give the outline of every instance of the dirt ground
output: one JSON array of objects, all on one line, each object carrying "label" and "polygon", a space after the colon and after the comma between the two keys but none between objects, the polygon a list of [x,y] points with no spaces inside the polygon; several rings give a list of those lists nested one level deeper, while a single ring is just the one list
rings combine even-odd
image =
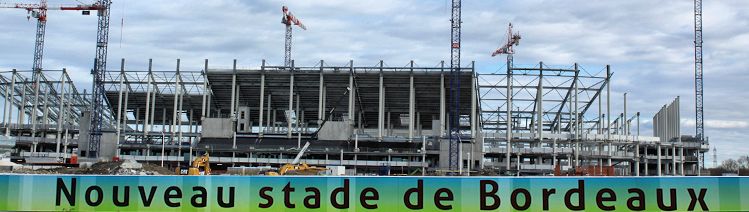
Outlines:
[{"label": "dirt ground", "polygon": [[175,175],[174,171],[160,166],[146,163],[142,163],[143,169],[129,169],[121,167],[122,161],[117,162],[101,162],[93,164],[90,168],[64,167],[49,169],[40,169],[36,170],[26,169],[15,169],[12,171],[5,173],[32,174],[63,174],[86,175]]}]

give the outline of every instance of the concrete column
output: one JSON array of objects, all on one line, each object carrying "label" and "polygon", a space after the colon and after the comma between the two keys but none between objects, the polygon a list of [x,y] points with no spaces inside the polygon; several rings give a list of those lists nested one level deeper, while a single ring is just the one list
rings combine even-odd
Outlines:
[{"label": "concrete column", "polygon": [[[475,73],[475,68],[474,70],[475,65],[472,65],[471,72],[471,111],[470,115],[471,115],[470,119],[471,121],[471,134],[472,142],[474,142],[477,137],[478,133],[477,127],[479,122],[477,114],[477,91],[477,87],[476,83],[477,81]],[[472,64],[474,63],[473,61]]]},{"label": "concrete column", "polygon": [[410,64],[411,68],[411,72],[409,78],[409,136],[408,140],[409,142],[413,141],[414,136],[415,122],[415,92],[414,85],[413,66],[413,62],[412,60]]},{"label": "concrete column", "polygon": [[206,108],[207,106],[208,85],[207,71],[208,69],[208,59],[204,59],[204,68],[202,73],[203,81],[203,91],[201,107],[201,122],[204,121],[207,116],[208,116]]},{"label": "concrete column", "polygon": [[355,103],[356,105],[355,98],[354,98],[356,94],[355,93],[356,91],[354,85],[354,77],[353,60],[350,61],[349,83],[349,93],[348,114],[348,119],[351,125],[355,124],[354,123],[355,115],[354,117],[355,109]]},{"label": "concrete column", "polygon": [[[118,157],[120,156],[120,150],[119,145],[121,136],[122,112],[122,103],[123,99],[122,99],[124,87],[124,79],[126,76],[124,70],[124,64],[125,60],[123,57],[121,60],[121,64],[119,88],[118,100],[116,124],[116,151],[115,156]],[[58,131],[57,148],[59,151],[59,133],[60,129],[58,124]],[[62,91],[62,87],[64,86],[64,79],[62,82],[61,90],[63,97],[64,97],[64,91]],[[60,110],[62,112],[62,105]]]},{"label": "concrete column", "polygon": [[[236,101],[237,86],[236,81],[236,76],[237,70],[236,66],[237,60],[235,59],[233,60],[232,77],[231,93],[230,112],[230,117],[233,123],[236,123],[236,108],[237,106],[235,105]],[[232,127],[232,131],[235,132],[236,128]]]},{"label": "concrete column", "polygon": [[645,156],[644,157],[644,174],[645,176],[649,176],[648,165],[649,167],[648,152],[649,145],[645,145],[644,150],[644,152],[643,152]]},{"label": "concrete column", "polygon": [[513,71],[511,65],[511,63],[508,59],[507,64],[506,89],[507,102],[506,105],[506,115],[507,119],[506,136],[506,168],[507,170],[511,170],[511,162],[512,144],[511,146],[512,138],[512,123],[513,125],[512,110],[513,105],[512,102],[513,96],[512,81],[512,77]]},{"label": "concrete column", "polygon": [[148,71],[147,78],[147,93],[146,97],[145,114],[143,133],[144,133],[144,141],[148,135],[149,129],[149,122],[151,110],[150,109],[151,102],[152,78],[152,59],[149,59]]},{"label": "concrete column", "polygon": [[[275,120],[271,120],[272,115],[271,112],[271,103],[272,94],[270,94],[268,95],[267,110],[267,121],[266,126],[272,129],[273,129],[272,122]],[[274,115],[273,117],[275,117]]]},{"label": "concrete column", "polygon": [[13,102],[15,99],[15,89],[16,75],[16,71],[17,70],[13,69],[11,78],[10,91],[6,88],[6,104],[5,111],[6,123],[5,136],[9,136],[11,125],[12,127],[11,121],[12,123],[12,114],[11,109],[13,106]]},{"label": "concrete column", "polygon": [[288,105],[287,122],[287,138],[291,138],[292,136],[292,125],[291,114],[293,110],[294,96],[294,62],[292,59],[291,64],[290,78],[289,89],[289,94],[288,96],[289,100]]},{"label": "concrete column", "polygon": [[[65,96],[66,91],[65,93],[66,76],[67,74],[65,69],[63,69],[59,91],[60,95],[60,99],[58,107],[58,116],[56,134],[56,148],[55,152],[58,154],[60,153],[62,126],[63,128],[63,123],[65,119],[64,114],[65,106],[64,108]],[[120,89],[122,89],[122,78],[121,81]],[[119,120],[118,122],[118,130],[119,128]],[[123,60],[123,65],[124,63],[124,58]],[[123,77],[124,79],[124,74]],[[119,119],[119,114],[118,117]],[[119,129],[118,132],[119,134]]]},{"label": "concrete column", "polygon": [[317,123],[319,128],[322,124],[325,119],[325,111],[326,109],[324,105],[324,72],[323,68],[324,66],[324,61],[322,60],[321,59],[320,64],[319,82],[318,95],[318,119]]},{"label": "concrete column", "polygon": [[606,122],[607,130],[607,135],[606,137],[608,145],[608,154],[609,156],[608,161],[608,166],[612,166],[612,162],[611,158],[612,154],[612,141],[610,136],[611,134],[610,130],[611,118],[611,110],[610,112],[611,106],[610,99],[611,83],[610,78],[611,80],[610,65],[606,65],[606,71],[607,75],[605,81],[606,79],[606,88],[607,86],[606,95],[607,97],[606,104],[607,124]]},{"label": "concrete column", "polygon": [[381,59],[380,64],[379,86],[378,114],[378,138],[381,142],[382,141],[384,133],[384,124],[385,102],[384,82],[383,69],[383,62]]},{"label": "concrete column", "polygon": [[42,76],[41,70],[35,70],[34,73],[35,77],[34,86],[34,101],[30,115],[30,117],[32,128],[32,134],[31,132],[32,137],[36,137],[36,129],[38,112],[39,98],[39,94],[41,86],[40,83],[40,78],[42,78],[41,74]]},{"label": "concrete column", "polygon": [[662,161],[661,146],[659,142],[657,145],[657,176],[662,176],[662,172],[661,159]]},{"label": "concrete column", "polygon": [[543,94],[544,96],[543,89],[543,62],[539,62],[539,74],[537,92],[537,104],[536,102],[537,108],[536,107],[537,114],[537,118],[536,122],[537,126],[537,135],[539,143],[537,144],[539,148],[542,144],[543,140]]},{"label": "concrete column", "polygon": [[444,61],[441,61],[441,67],[442,69],[440,75],[440,119],[439,117],[440,124],[439,135],[441,136],[445,136],[446,122],[446,104],[445,85],[444,80],[445,82],[444,69]]},{"label": "concrete column", "polygon": [[[178,110],[179,104],[178,106],[180,92],[181,92],[179,81],[180,79],[179,75],[180,75],[179,71],[180,61],[181,60],[177,59],[177,66],[175,75],[175,79],[174,86],[175,90],[173,95],[174,97],[173,104],[172,123],[171,127],[169,131],[171,135],[170,136],[170,143],[173,143],[174,141],[177,125]],[[162,145],[163,147],[163,143],[162,141]]]},{"label": "concrete column", "polygon": [[671,153],[672,159],[672,170],[671,174],[674,176],[678,175],[677,174],[677,151],[676,144],[672,144],[672,155]]},{"label": "concrete column", "polygon": [[264,69],[265,65],[265,60],[262,61],[261,72],[259,102],[259,119],[258,126],[259,124],[259,129],[258,133],[259,137],[262,137],[264,133],[264,111],[265,91],[265,73]]},{"label": "concrete column", "polygon": [[579,73],[578,64],[576,63],[574,64],[575,72],[575,77],[573,81],[574,87],[574,114],[575,126],[574,124],[575,132],[575,167],[576,167],[580,166],[579,155],[580,149],[581,151],[580,144],[580,133],[581,131],[580,126],[580,122],[579,118],[580,118],[578,106],[578,79]]},{"label": "concrete column", "polygon": [[635,147],[635,176],[640,176],[640,157],[639,150],[640,146],[639,141],[637,141]]},{"label": "concrete column", "polygon": [[28,79],[24,78],[23,81],[21,91],[22,89],[21,98],[18,114],[18,128],[22,128],[25,123],[25,106],[27,105],[26,100],[26,92],[28,85]]}]

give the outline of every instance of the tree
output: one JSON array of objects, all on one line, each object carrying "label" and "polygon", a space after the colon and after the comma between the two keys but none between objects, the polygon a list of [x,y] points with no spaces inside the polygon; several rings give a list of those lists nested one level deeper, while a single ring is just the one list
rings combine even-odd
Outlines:
[{"label": "tree", "polygon": [[737,161],[738,164],[740,169],[749,169],[749,156],[741,156]]},{"label": "tree", "polygon": [[729,160],[724,160],[720,166],[721,169],[725,171],[730,171],[734,172],[738,170],[740,167],[739,161],[738,163],[737,160],[731,159],[727,159]]}]

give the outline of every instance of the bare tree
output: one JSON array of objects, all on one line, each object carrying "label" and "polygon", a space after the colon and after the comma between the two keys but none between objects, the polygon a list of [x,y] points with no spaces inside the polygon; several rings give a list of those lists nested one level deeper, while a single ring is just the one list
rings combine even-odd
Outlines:
[{"label": "bare tree", "polygon": [[731,159],[727,159],[729,160],[724,160],[720,166],[720,168],[726,171],[730,171],[734,172],[738,170],[739,170],[740,166],[739,162],[736,161],[738,160]]},{"label": "bare tree", "polygon": [[749,156],[741,156],[737,161],[738,164],[740,169],[749,169]]}]

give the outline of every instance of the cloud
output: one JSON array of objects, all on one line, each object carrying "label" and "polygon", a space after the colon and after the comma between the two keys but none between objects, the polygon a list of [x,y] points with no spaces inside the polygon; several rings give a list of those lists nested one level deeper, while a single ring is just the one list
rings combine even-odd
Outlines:
[{"label": "cloud", "polygon": [[[204,59],[209,59],[209,67],[228,68],[236,58],[240,67],[255,67],[265,58],[269,64],[282,64],[284,42],[280,8],[285,3],[310,29],[305,31],[294,28],[293,56],[297,64],[311,66],[324,59],[328,64],[343,64],[353,59],[356,64],[373,65],[383,59],[387,65],[403,65],[413,60],[418,64],[426,66],[449,60],[450,10],[448,1],[422,1],[374,0],[359,1],[329,0],[291,1],[262,0],[254,1],[227,0],[205,1],[140,0],[136,1],[115,1],[112,10],[109,53],[109,67],[118,67],[120,58],[127,58],[127,69],[145,70],[148,58],[154,59],[154,70],[174,70],[177,58],[182,58],[182,70],[200,70]],[[503,58],[491,58],[490,54],[505,38],[507,22],[512,22],[523,37],[514,59],[517,65],[544,63],[551,65],[569,66],[576,62],[592,71],[609,64],[614,74],[612,85],[612,112],[618,114],[623,110],[622,94],[628,92],[628,111],[641,113],[643,135],[649,132],[648,121],[661,106],[677,96],[681,97],[681,117],[688,119],[694,117],[693,6],[691,1],[646,0],[616,1],[552,0],[496,1],[463,0],[462,56],[464,65],[475,60],[479,72],[493,72],[504,66]],[[743,111],[749,107],[749,94],[743,90],[749,80],[749,14],[744,11],[749,5],[745,0],[704,1],[704,19],[705,103],[706,133],[718,149],[725,149],[719,159],[739,156],[739,152],[749,152],[749,147],[739,144],[746,139],[748,114]],[[94,56],[96,32],[96,16],[81,16],[78,12],[50,11],[45,46],[45,67],[56,69],[67,68],[80,88],[90,88],[91,78],[89,74]],[[0,72],[12,69],[30,69],[34,42],[35,22],[26,20],[23,10],[0,10],[0,40]],[[682,132],[689,135],[695,128],[687,122],[682,125]],[[76,3],[68,0],[50,0],[51,5]]]}]

